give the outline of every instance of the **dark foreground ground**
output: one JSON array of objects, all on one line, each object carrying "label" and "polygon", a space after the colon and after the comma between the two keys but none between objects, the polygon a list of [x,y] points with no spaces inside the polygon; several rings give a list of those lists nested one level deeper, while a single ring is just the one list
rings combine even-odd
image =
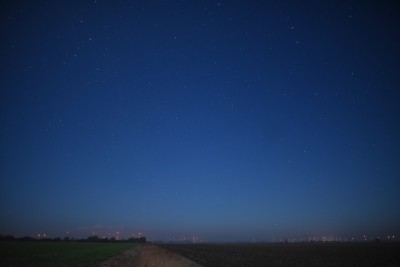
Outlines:
[{"label": "dark foreground ground", "polygon": [[321,244],[232,244],[227,245],[223,244],[176,244],[160,245],[162,247],[192,260],[206,267],[239,266],[400,266],[400,243],[359,243],[343,244],[323,243]]},{"label": "dark foreground ground", "polygon": [[140,246],[139,244],[131,243],[107,243],[75,242],[49,242],[33,241],[29,242],[13,241],[5,242],[0,242],[0,267],[83,267],[92,266],[98,263],[120,254],[127,250],[136,248]]}]

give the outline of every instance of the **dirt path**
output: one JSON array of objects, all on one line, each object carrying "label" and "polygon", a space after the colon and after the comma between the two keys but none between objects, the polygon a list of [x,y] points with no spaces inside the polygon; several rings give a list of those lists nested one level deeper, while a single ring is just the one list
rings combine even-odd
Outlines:
[{"label": "dirt path", "polygon": [[201,267],[200,265],[190,260],[179,255],[154,245],[144,245],[139,248],[128,250],[121,254],[111,258],[94,266],[95,267]]},{"label": "dirt path", "polygon": [[94,266],[92,267],[134,267],[136,266],[134,262],[137,255],[139,249],[131,249],[129,250],[128,250],[123,253],[113,257]]}]

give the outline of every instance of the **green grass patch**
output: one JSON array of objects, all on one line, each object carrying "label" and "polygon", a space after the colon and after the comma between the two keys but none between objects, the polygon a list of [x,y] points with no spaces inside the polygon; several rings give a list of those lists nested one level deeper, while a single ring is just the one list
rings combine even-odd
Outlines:
[{"label": "green grass patch", "polygon": [[139,246],[140,245],[129,243],[87,243],[65,242],[0,242],[0,266],[22,266],[45,267],[55,266],[62,267],[78,267],[91,266],[97,263],[119,254],[129,249]]}]

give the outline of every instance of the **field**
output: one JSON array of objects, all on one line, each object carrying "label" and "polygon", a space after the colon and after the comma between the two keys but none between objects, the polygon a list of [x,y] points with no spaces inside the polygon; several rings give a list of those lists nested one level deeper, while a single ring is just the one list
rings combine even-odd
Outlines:
[{"label": "field", "polygon": [[130,243],[94,243],[58,242],[0,242],[0,267],[7,266],[20,267],[24,266],[41,267],[51,267],[55,266],[62,267],[75,267],[92,266],[97,263],[121,253],[138,245]]},{"label": "field", "polygon": [[162,245],[162,247],[170,251],[192,260],[203,266],[211,267],[218,266],[228,266],[232,267],[237,266],[400,266],[400,244],[380,243],[363,243],[346,244],[321,243],[317,244],[231,244],[227,245],[213,244],[184,244]]}]

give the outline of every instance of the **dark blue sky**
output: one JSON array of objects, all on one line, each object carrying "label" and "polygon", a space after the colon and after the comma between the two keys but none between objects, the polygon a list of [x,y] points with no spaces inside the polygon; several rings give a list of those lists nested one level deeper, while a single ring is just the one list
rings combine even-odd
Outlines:
[{"label": "dark blue sky", "polygon": [[99,235],[113,234],[118,231],[125,237],[142,232],[151,239],[171,239],[197,235],[203,240],[270,240],[316,236],[351,236],[396,234],[400,232],[400,66],[399,5],[394,1],[96,1],[4,1],[1,5],[0,119],[1,123],[0,156],[0,233],[20,236],[44,233],[53,236],[86,236],[94,232]]}]

